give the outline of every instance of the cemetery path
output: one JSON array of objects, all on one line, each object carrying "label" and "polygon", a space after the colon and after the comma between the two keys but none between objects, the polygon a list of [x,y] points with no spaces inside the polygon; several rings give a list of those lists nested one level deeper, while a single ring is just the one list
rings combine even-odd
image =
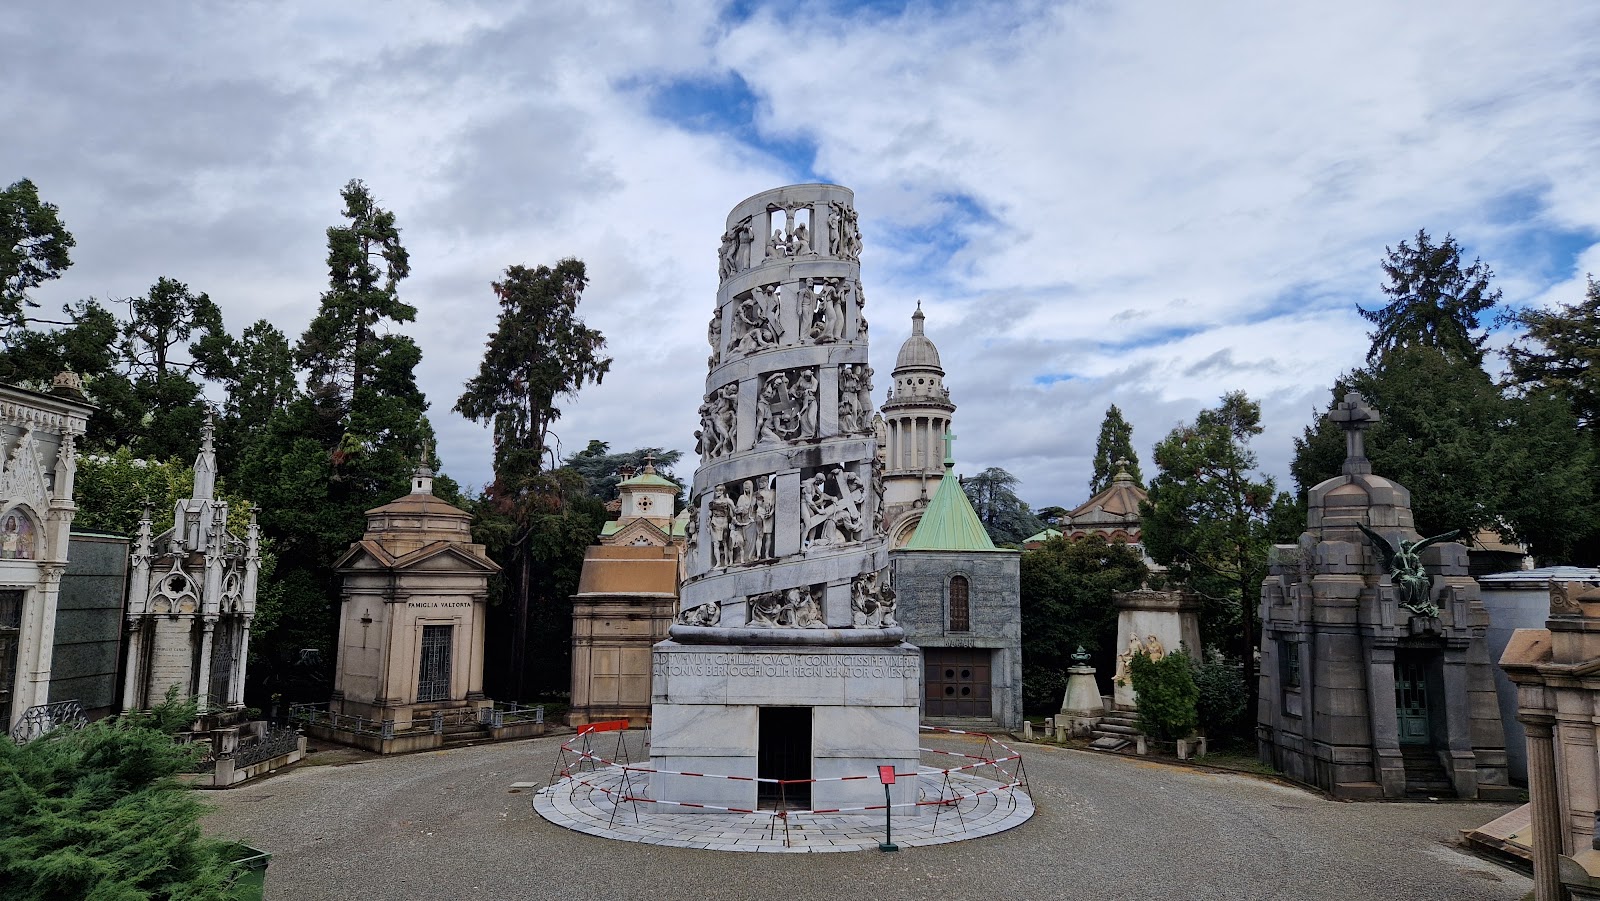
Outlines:
[{"label": "cemetery path", "polygon": [[[205,795],[217,807],[206,819],[208,832],[249,842],[274,854],[266,880],[268,899],[649,899],[939,899],[1032,898],[1339,899],[1513,901],[1531,891],[1530,879],[1455,850],[1460,830],[1482,824],[1511,808],[1503,804],[1342,803],[1251,777],[1193,771],[1127,758],[1022,744],[1037,814],[1015,830],[982,839],[884,854],[747,854],[690,850],[612,841],[561,829],[532,812],[529,791],[512,792],[512,782],[544,782],[561,739],[549,737],[333,765],[301,766],[253,785]],[[962,738],[940,737],[938,746],[961,747]]]}]

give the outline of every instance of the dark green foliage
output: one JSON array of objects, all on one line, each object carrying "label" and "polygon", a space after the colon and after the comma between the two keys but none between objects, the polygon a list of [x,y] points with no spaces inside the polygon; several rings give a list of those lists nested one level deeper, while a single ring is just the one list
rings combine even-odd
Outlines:
[{"label": "dark green foliage", "polygon": [[1147,572],[1140,555],[1124,544],[1107,542],[1103,536],[1094,535],[1075,541],[1057,537],[1045,542],[1040,548],[1022,553],[1020,564],[1020,595],[1025,696],[1024,707],[1032,712],[1054,713],[1060,706],[1071,655],[1081,645],[1091,653],[1091,661],[1108,682],[1115,662],[1116,612],[1112,605],[1114,592],[1133,590],[1141,585]]},{"label": "dark green foliage", "polygon": [[631,452],[609,453],[609,444],[592,438],[586,448],[567,457],[565,467],[584,477],[589,495],[605,503],[617,497],[617,488],[624,467],[642,471],[647,456],[653,458],[653,465],[658,475],[676,481],[672,469],[681,457],[681,451],[658,448],[641,448]]},{"label": "dark green foliage", "polygon": [[122,328],[121,351],[131,374],[138,380],[163,377],[172,373],[197,374],[214,378],[227,369],[232,350],[231,342],[224,329],[220,310],[207,294],[194,295],[184,283],[161,276],[144,297],[128,299],[129,315]]},{"label": "dark green foliage", "polygon": [[1381,289],[1390,300],[1388,305],[1371,311],[1357,305],[1361,316],[1377,326],[1369,335],[1373,343],[1367,357],[1369,363],[1377,361],[1383,354],[1398,347],[1421,346],[1435,348],[1449,359],[1481,366],[1486,333],[1479,329],[1479,315],[1499,302],[1501,291],[1489,289],[1493,271],[1478,259],[1463,269],[1461,248],[1449,234],[1441,244],[1432,243],[1425,230],[1418,230],[1414,247],[1402,240],[1397,249],[1387,248],[1382,267],[1389,281]]},{"label": "dark green foliage", "polygon": [[1254,739],[1254,718],[1248,705],[1249,694],[1240,665],[1223,657],[1220,653],[1213,650],[1202,663],[1192,665],[1192,675],[1197,691],[1197,714],[1200,727],[1212,744],[1220,749],[1224,747],[1252,748]]},{"label": "dark green foliage", "polygon": [[[496,329],[490,336],[479,374],[468,382],[454,409],[473,421],[493,426],[497,481],[535,474],[544,469],[550,429],[562,412],[554,403],[560,397],[572,397],[586,383],[600,384],[613,361],[600,355],[606,341],[598,330],[587,328],[575,314],[587,281],[583,262],[569,257],[552,268],[544,265],[531,269],[518,265],[507,268],[504,279],[491,285],[501,307]],[[501,495],[516,488],[514,481],[497,489]]]},{"label": "dark green foliage", "polygon": [[2,336],[5,351],[0,356],[0,381],[40,389],[47,388],[54,375],[64,370],[71,370],[86,379],[86,390],[93,391],[95,378],[114,371],[118,362],[117,348],[120,324],[113,313],[92,299],[62,307],[62,326],[51,330],[15,329]]},{"label": "dark green foliage", "polygon": [[1119,469],[1119,461],[1126,460],[1126,469],[1136,485],[1144,486],[1137,454],[1132,445],[1132,425],[1126,422],[1120,409],[1114,404],[1107,409],[1097,440],[1090,486],[1090,496],[1096,495],[1110,486]]},{"label": "dark green foliage", "polygon": [[27,308],[39,306],[28,297],[28,291],[46,281],[58,278],[71,265],[70,250],[76,243],[59,218],[57,206],[40,200],[36,186],[29,179],[21,179],[0,192],[0,333],[24,326],[27,320]]},{"label": "dark green foliage", "polygon": [[219,470],[233,473],[252,447],[265,440],[273,419],[287,412],[297,393],[293,352],[284,333],[265,320],[259,320],[244,330],[236,346],[236,352],[223,379],[227,394],[218,426]]},{"label": "dark green foliage", "polygon": [[1513,314],[1508,318],[1528,331],[1506,350],[1512,384],[1525,388],[1543,388],[1567,400],[1581,427],[1600,441],[1600,281],[1589,275],[1584,299],[1575,304],[1563,305],[1553,309],[1525,309]]},{"label": "dark green foliage", "polygon": [[191,495],[195,476],[191,467],[174,459],[166,462],[138,459],[129,448],[123,447],[109,454],[83,456],[80,460],[75,479],[75,495],[78,505],[73,524],[78,529],[103,532],[131,537],[137,532],[141,512],[147,508],[151,511],[154,533],[172,526],[175,502]]},{"label": "dark green foliage", "polygon": [[[1505,538],[1523,541],[1544,562],[1566,562],[1596,534],[1596,443],[1584,434],[1564,399],[1538,389],[1519,397],[1507,397],[1478,366],[1446,356],[1429,347],[1404,347],[1385,354],[1378,365],[1346,374],[1334,388],[1333,404],[1351,389],[1359,391],[1383,418],[1366,435],[1365,448],[1375,473],[1399,483],[1410,490],[1416,528],[1426,536],[1456,529],[1497,529]],[[1343,432],[1323,416],[1298,439],[1291,470],[1302,491],[1339,472],[1344,458]]]},{"label": "dark green foliage", "polygon": [[[1149,499],[1141,505],[1142,535],[1147,553],[1202,598],[1201,632],[1205,642],[1228,645],[1235,657],[1252,661],[1255,640],[1254,609],[1265,573],[1267,552],[1274,541],[1294,540],[1300,530],[1292,521],[1293,500],[1276,492],[1274,480],[1258,473],[1249,441],[1261,432],[1259,405],[1240,392],[1224,394],[1218,407],[1202,411],[1192,426],[1179,426],[1154,448],[1158,471],[1150,486]],[[1254,687],[1253,668],[1245,673],[1248,686]]]},{"label": "dark green foliage", "polygon": [[[568,257],[553,267],[509,266],[502,281],[491,284],[502,308],[477,376],[467,382],[454,410],[493,429],[495,478],[479,505],[475,532],[503,571],[491,586],[491,634],[486,681],[507,698],[522,700],[570,687],[571,596],[576,590],[585,548],[593,542],[606,518],[602,498],[591,495],[587,476],[571,466],[553,470],[549,430],[562,413],[555,400],[572,396],[587,383],[600,383],[612,360],[601,355],[606,342],[600,331],[588,328],[576,314],[587,279],[583,262]],[[594,442],[574,459],[601,483],[614,473],[595,471],[607,466],[604,442]]]},{"label": "dark green foliage", "polygon": [[1158,740],[1171,741],[1193,735],[1199,724],[1197,707],[1199,696],[1192,669],[1193,665],[1185,652],[1179,650],[1155,660],[1143,652],[1136,654],[1129,663],[1129,676],[1137,698],[1138,715],[1142,731]]},{"label": "dark green foliage", "polygon": [[0,894],[10,901],[92,898],[125,901],[172,898],[202,901],[227,899],[238,870],[231,864],[235,845],[203,837],[198,823],[203,808],[193,791],[179,785],[175,776],[192,768],[194,748],[177,744],[170,734],[194,719],[194,706],[178,704],[171,698],[149,715],[134,715],[96,722],[80,730],[57,730],[22,746],[0,740]]},{"label": "dark green foliage", "polygon": [[1045,526],[1058,527],[1064,523],[1070,511],[1063,507],[1051,505],[1040,508],[1035,514]]},{"label": "dark green foliage", "polygon": [[1000,467],[990,467],[977,475],[962,479],[962,486],[992,542],[998,546],[1019,547],[1023,540],[1043,530],[1044,525],[1029,509],[1028,505],[1016,495],[1015,490],[1021,480]]}]

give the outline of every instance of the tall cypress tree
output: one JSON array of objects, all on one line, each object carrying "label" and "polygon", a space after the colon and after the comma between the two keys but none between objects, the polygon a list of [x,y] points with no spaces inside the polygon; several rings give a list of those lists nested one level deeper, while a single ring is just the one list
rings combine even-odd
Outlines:
[{"label": "tall cypress tree", "polygon": [[1090,496],[1095,495],[1109,487],[1120,467],[1119,461],[1126,460],[1126,469],[1137,485],[1143,486],[1143,482],[1138,457],[1132,445],[1132,428],[1116,405],[1112,404],[1105,414],[1097,441],[1090,486]]}]

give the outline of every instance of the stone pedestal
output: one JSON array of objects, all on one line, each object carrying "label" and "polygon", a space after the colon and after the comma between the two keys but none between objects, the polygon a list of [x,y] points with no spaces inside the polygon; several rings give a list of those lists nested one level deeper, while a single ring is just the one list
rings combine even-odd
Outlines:
[{"label": "stone pedestal", "polygon": [[[811,778],[824,780],[847,776],[874,776],[870,779],[814,782],[810,792],[812,809],[854,808],[883,803],[883,789],[875,777],[878,765],[891,764],[901,774],[917,772],[919,754],[916,740],[921,658],[917,649],[904,643],[886,647],[685,646],[669,639],[654,648],[652,766],[660,770],[708,774],[704,777],[657,773],[652,778],[652,798],[663,801],[679,801],[745,809],[757,808],[758,773],[759,713],[762,707],[802,708],[811,710]],[[900,779],[890,793],[896,805],[916,801],[916,779]],[[711,776],[743,777],[739,781]],[[676,813],[700,808],[675,808]]]},{"label": "stone pedestal", "polygon": [[1095,670],[1092,666],[1077,665],[1068,668],[1068,681],[1061,709],[1056,719],[1058,724],[1065,720],[1072,735],[1077,736],[1088,735],[1100,721],[1104,713],[1103,703],[1095,678]]},{"label": "stone pedestal", "polygon": [[1185,592],[1142,590],[1118,593],[1114,597],[1114,605],[1119,610],[1117,638],[1118,667],[1114,682],[1115,705],[1120,708],[1135,708],[1137,697],[1127,673],[1128,662],[1136,651],[1142,650],[1154,657],[1178,652],[1181,646],[1198,663],[1201,646],[1198,623],[1200,603],[1197,597]]}]

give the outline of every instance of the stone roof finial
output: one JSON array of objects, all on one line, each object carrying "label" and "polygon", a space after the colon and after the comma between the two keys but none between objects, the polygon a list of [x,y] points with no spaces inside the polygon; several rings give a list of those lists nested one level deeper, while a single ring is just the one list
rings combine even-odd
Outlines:
[{"label": "stone roof finial", "polygon": [[1329,419],[1346,432],[1347,456],[1342,468],[1344,475],[1372,474],[1371,462],[1365,455],[1363,432],[1382,419],[1379,412],[1368,404],[1359,392],[1351,391],[1328,413]]},{"label": "stone roof finial", "polygon": [[432,494],[432,481],[435,474],[430,462],[432,455],[432,440],[426,437],[422,443],[422,448],[413,475],[412,494]]},{"label": "stone roof finial", "polygon": [[925,316],[921,309],[920,298],[917,302],[916,309],[912,317],[912,334],[915,336],[924,336],[924,324]]}]

